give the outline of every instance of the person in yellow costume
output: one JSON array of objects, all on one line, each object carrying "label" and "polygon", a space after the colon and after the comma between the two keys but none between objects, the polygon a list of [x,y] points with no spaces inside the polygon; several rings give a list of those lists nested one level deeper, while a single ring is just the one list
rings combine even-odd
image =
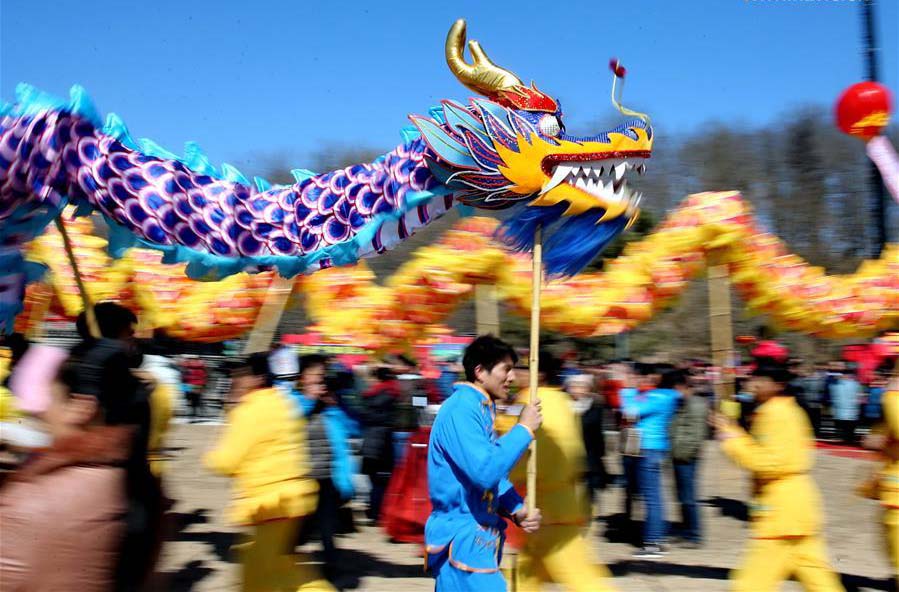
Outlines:
[{"label": "person in yellow costume", "polygon": [[169,368],[164,357],[148,354],[143,357],[143,362],[140,369],[134,373],[145,382],[151,390],[150,397],[150,422],[147,449],[150,469],[154,476],[161,479],[165,463],[164,449],[165,438],[169,430],[176,396],[174,369]]},{"label": "person in yellow costume", "polygon": [[715,414],[713,421],[724,452],[737,464],[753,473],[754,493],[750,508],[751,520],[751,538],[741,566],[730,575],[734,592],[765,592],[778,590],[781,582],[793,575],[807,591],[827,592],[844,590],[839,578],[829,565],[823,534],[822,505],[820,494],[810,472],[814,463],[815,447],[811,425],[805,413],[786,389],[792,376],[782,361],[759,357],[747,387],[759,405],[752,420],[751,433],[747,433],[723,415]]},{"label": "person in yellow costume", "polygon": [[889,556],[893,566],[896,586],[899,586],[899,361],[894,372],[882,401],[883,415],[886,426],[885,441],[883,447],[883,452],[888,460],[880,473],[878,481],[879,497],[884,510],[883,519]]},{"label": "person in yellow costume", "polygon": [[14,397],[10,391],[6,386],[6,379],[9,373],[9,365],[10,359],[8,351],[0,350],[0,422],[12,421],[19,417],[21,414],[17,408]]},{"label": "person in yellow costume", "polygon": [[148,441],[148,457],[151,472],[159,479],[162,475],[165,461],[163,452],[165,437],[168,432],[172,415],[175,393],[172,386],[163,382],[156,382],[150,395],[151,417],[150,431]]},{"label": "person in yellow costume", "polygon": [[[543,583],[555,583],[572,592],[604,592],[614,590],[609,581],[611,573],[594,559],[584,534],[591,518],[591,506],[584,480],[586,461],[581,425],[571,398],[559,385],[561,366],[557,359],[548,352],[540,352],[539,359],[540,372],[538,397],[542,403],[544,422],[536,436],[537,450],[537,481],[536,498],[543,514],[543,521],[539,530],[528,535],[509,576],[510,590],[518,592],[539,592]],[[528,451],[509,475],[519,492],[525,490]]]},{"label": "person in yellow costume", "polygon": [[24,415],[18,407],[15,397],[9,389],[9,380],[12,369],[28,348],[28,343],[23,335],[18,333],[0,338],[0,422],[13,422]]},{"label": "person in yellow costume", "polygon": [[239,547],[242,566],[242,590],[249,592],[335,591],[311,565],[295,563],[292,551],[302,518],[313,513],[317,497],[317,483],[307,477],[308,469],[304,439],[305,428],[298,410],[284,393],[274,387],[266,353],[257,353],[235,363],[232,368],[232,402],[236,403],[228,415],[228,424],[217,446],[204,457],[205,464],[213,471],[233,478],[235,490],[229,516],[234,522],[247,527],[244,541]]}]

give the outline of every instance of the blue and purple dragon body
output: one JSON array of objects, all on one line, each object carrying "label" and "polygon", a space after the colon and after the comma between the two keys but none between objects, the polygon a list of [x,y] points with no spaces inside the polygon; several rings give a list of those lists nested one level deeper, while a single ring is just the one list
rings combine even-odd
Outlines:
[{"label": "blue and purple dragon body", "polygon": [[110,247],[114,254],[137,244],[165,251],[165,263],[188,262],[187,274],[198,279],[217,279],[233,273],[276,268],[284,277],[337,265],[345,265],[385,251],[460,203],[491,209],[511,208],[499,238],[519,249],[531,248],[535,228],[544,228],[546,261],[549,274],[574,274],[637,216],[640,196],[625,185],[627,170],[643,171],[642,161],[650,156],[653,136],[646,117],[637,118],[596,136],[580,138],[566,135],[557,102],[489,61],[475,41],[468,44],[475,64],[463,61],[464,21],[457,21],[447,38],[447,63],[462,83],[487,98],[472,99],[469,106],[447,101],[424,117],[412,116],[413,127],[403,130],[404,144],[373,161],[321,174],[296,169],[294,185],[272,186],[258,178],[251,182],[229,164],[216,169],[196,146],[190,143],[179,157],[146,140],[134,141],[119,118],[111,114],[104,123],[80,86],[73,88],[68,102],[20,84],[15,104],[0,107],[0,327],[8,331],[20,306],[25,284],[41,271],[24,260],[21,247],[36,236],[70,204],[80,216],[99,211],[111,225]]}]

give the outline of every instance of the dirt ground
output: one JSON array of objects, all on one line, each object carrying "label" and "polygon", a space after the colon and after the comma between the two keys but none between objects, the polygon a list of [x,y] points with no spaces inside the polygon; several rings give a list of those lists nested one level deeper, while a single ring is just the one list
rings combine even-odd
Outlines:
[{"label": "dirt ground", "polygon": [[[747,534],[746,507],[748,485],[744,475],[724,459],[712,441],[708,443],[702,461],[700,495],[706,543],[699,551],[673,548],[663,560],[641,561],[630,557],[635,548],[615,535],[616,514],[622,507],[622,489],[614,486],[603,493],[599,506],[599,518],[593,525],[589,535],[597,560],[606,563],[614,574],[613,587],[623,592],[651,591],[708,592],[728,590],[728,572],[739,563]],[[171,456],[165,472],[168,495],[176,500],[172,532],[164,550],[156,589],[195,592],[239,590],[239,566],[230,549],[238,531],[227,523],[223,515],[229,499],[229,482],[211,475],[202,468],[199,456],[213,444],[220,429],[219,425],[183,424],[174,426],[168,440]],[[852,489],[876,466],[866,458],[847,458],[830,451],[819,451],[815,476],[824,496],[827,513],[826,535],[833,567],[841,574],[847,590],[890,591],[889,568],[883,549],[877,503],[856,497]],[[342,576],[337,583],[344,590],[405,592],[433,590],[433,580],[422,574],[420,550],[416,545],[392,544],[378,528],[359,525],[358,532],[340,538]],[[679,512],[673,501],[673,484],[666,488],[669,521],[678,519]],[[617,458],[609,458],[606,463],[612,472],[618,472]],[[783,590],[801,590],[796,582],[785,584]]]}]

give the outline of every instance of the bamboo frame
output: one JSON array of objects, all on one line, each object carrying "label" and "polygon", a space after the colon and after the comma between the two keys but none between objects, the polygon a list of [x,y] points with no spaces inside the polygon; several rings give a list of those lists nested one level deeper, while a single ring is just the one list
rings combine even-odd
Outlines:
[{"label": "bamboo frame", "polygon": [[713,364],[720,370],[713,386],[719,406],[722,402],[734,399],[734,384],[733,367],[734,359],[731,298],[729,270],[727,263],[723,261],[722,254],[719,250],[711,250],[707,256],[707,270],[711,348]]},{"label": "bamboo frame", "polygon": [[478,335],[492,334],[497,337],[500,337],[500,329],[499,306],[496,286],[491,284],[475,284],[475,304],[476,330]]},{"label": "bamboo frame", "polygon": [[260,309],[256,320],[245,345],[243,353],[247,355],[252,353],[269,351],[276,331],[292,291],[295,280],[283,278],[279,275],[275,275],[266,293],[264,302]]},{"label": "bamboo frame", "polygon": [[79,269],[70,237],[60,215],[55,220],[55,224],[62,238],[64,249],[73,272],[74,278],[80,294],[86,317],[87,326],[91,336],[96,340],[101,337],[94,309]]},{"label": "bamboo frame", "polygon": [[[529,358],[529,404],[535,404],[538,395],[539,365],[540,315],[540,301],[543,276],[542,257],[542,232],[539,226],[535,233],[532,273],[532,297]],[[536,484],[537,468],[536,464],[537,448],[536,439],[530,443],[530,453],[527,465],[527,506],[529,513],[534,511],[536,507]]]}]

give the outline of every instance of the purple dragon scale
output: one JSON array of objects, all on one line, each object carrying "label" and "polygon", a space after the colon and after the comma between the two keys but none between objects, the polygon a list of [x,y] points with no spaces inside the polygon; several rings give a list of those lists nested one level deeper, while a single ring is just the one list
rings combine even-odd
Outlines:
[{"label": "purple dragon scale", "polygon": [[[276,187],[260,193],[250,186],[198,173],[176,160],[153,157],[131,149],[79,117],[61,113],[47,113],[30,119],[22,118],[14,125],[3,124],[0,157],[12,162],[17,148],[19,157],[27,157],[26,169],[43,171],[51,161],[59,163],[42,179],[30,181],[32,187],[36,182],[58,202],[62,196],[83,196],[112,220],[149,242],[161,245],[180,244],[190,248],[227,257],[300,256],[347,240],[377,213],[388,213],[400,207],[409,186],[399,180],[414,177],[419,190],[427,191],[438,185],[422,159],[427,146],[421,139],[399,147],[374,164],[341,169],[306,179],[288,187]],[[3,182],[23,197],[30,183],[18,183],[17,169],[12,169]],[[14,209],[19,206],[4,191],[3,209]],[[26,133],[35,139],[26,145],[21,142]]]}]

